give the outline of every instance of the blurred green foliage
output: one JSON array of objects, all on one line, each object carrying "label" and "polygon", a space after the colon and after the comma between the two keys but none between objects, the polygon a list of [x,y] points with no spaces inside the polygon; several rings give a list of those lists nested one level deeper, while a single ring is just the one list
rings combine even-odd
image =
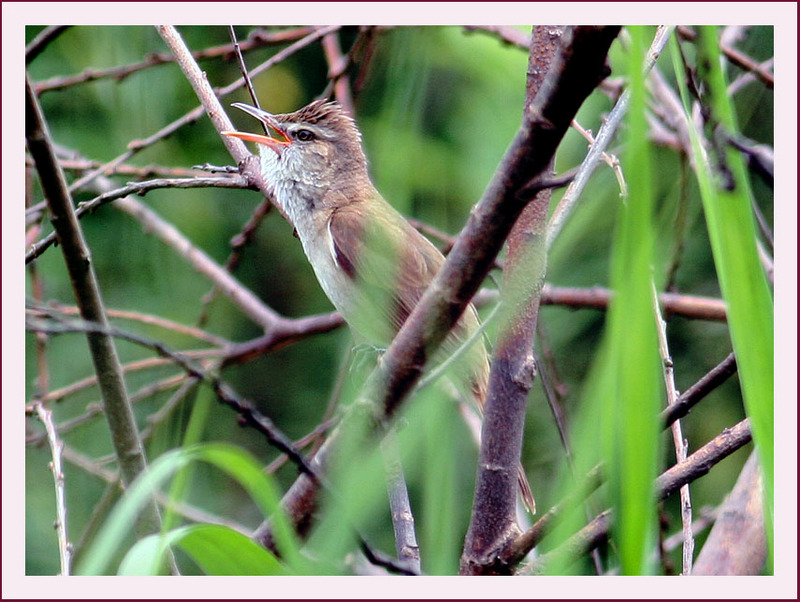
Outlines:
[{"label": "blurred green foliage", "polygon": [[[457,233],[488,182],[520,122],[528,58],[525,50],[502,43],[493,36],[454,27],[397,27],[379,31],[355,106],[376,186],[401,212],[449,233]],[[54,141],[92,161],[106,162],[124,153],[131,140],[146,138],[200,104],[176,65],[167,63],[132,73],[123,79],[101,78],[40,95]],[[107,307],[155,315],[189,325],[198,321],[210,283],[131,218],[108,205],[82,221]],[[293,438],[304,436],[321,421],[340,374],[354,378],[348,366],[351,337],[344,328],[296,343],[222,372],[223,379]],[[673,287],[683,293],[720,296],[696,184],[683,157],[672,149],[654,147],[652,192],[656,205],[656,255],[669,256],[681,247]],[[437,442],[458,451],[458,460],[438,458],[440,473],[425,474],[420,453],[408,469],[413,504],[423,505],[419,524],[450,519],[442,529],[451,554],[440,548],[428,568],[434,572],[454,571],[471,504],[476,454],[462,425],[437,437],[435,425],[414,443],[434,455]],[[260,226],[254,242],[244,249],[236,277],[278,313],[298,317],[331,310],[288,224],[274,211]],[[612,170],[601,168],[550,253],[547,281],[557,286],[608,286],[610,250],[619,191]],[[261,199],[257,192],[216,189],[150,191],[142,200],[221,265],[225,263],[231,243]],[[167,50],[153,27],[70,27],[28,67],[35,82],[134,63]],[[542,348],[552,357],[562,384],[567,422],[577,412],[581,389],[601,336],[604,312],[545,305],[541,310]],[[51,575],[59,570],[47,446],[29,445],[26,452],[26,573]],[[325,89],[328,70],[321,47],[315,42],[254,80],[262,107],[277,113],[302,107]],[[539,383],[531,393],[523,458],[540,508],[547,509],[562,491],[552,486],[567,470],[557,430]],[[685,390],[731,350],[726,324],[671,317],[668,327],[679,390]],[[206,116],[132,158],[130,165],[185,168],[204,163],[226,165],[232,162]],[[243,492],[203,466],[196,467],[186,502],[251,528],[259,525],[260,513]],[[691,451],[743,417],[741,395],[735,378],[713,392],[683,423]],[[47,392],[93,375],[84,337],[64,334],[47,339]],[[65,475],[71,541],[77,545],[107,484],[68,461]],[[733,100],[743,134],[765,145],[773,142],[773,93],[761,84],[749,84]],[[265,464],[278,456],[261,435],[238,426],[233,411],[214,403],[203,431],[203,441],[227,441],[243,447]],[[43,300],[75,304],[58,248],[50,248],[28,271],[26,294],[31,299],[35,278],[44,283]],[[211,304],[206,330],[229,341],[247,341],[262,333],[227,300],[219,295]],[[694,508],[719,504],[736,479],[747,452],[739,452],[692,486]],[[100,416],[62,435],[70,448],[94,459],[112,453],[108,433]],[[146,448],[151,459],[179,445],[192,409],[183,405],[154,426]],[[226,27],[180,27],[180,31],[193,51],[230,42]],[[59,424],[81,415],[100,400],[92,387],[52,406]],[[213,87],[223,87],[240,75],[235,59],[227,55],[199,62]],[[758,61],[772,57],[772,28],[749,27],[740,48]],[[578,113],[581,125],[596,132],[614,101],[597,90]],[[181,351],[198,344],[185,336],[136,322],[114,322]],[[577,166],[585,153],[587,141],[571,130],[556,157],[558,172]],[[41,393],[35,335],[26,334],[26,398]],[[135,404],[142,429],[173,392],[166,390]],[[131,394],[173,371],[163,369],[129,373],[127,383]],[[771,187],[754,178],[754,199],[770,223],[773,216]],[[612,77],[625,77],[627,56],[623,45],[615,42],[611,55]],[[119,341],[119,354],[125,363],[152,357],[151,351]],[[284,45],[247,51],[244,58],[251,70]],[[662,506],[670,532],[681,527],[675,495]],[[452,499],[437,499],[430,480],[445,474]],[[384,522],[374,535],[379,548],[392,551],[391,529]],[[297,473],[290,465],[276,473],[278,485],[287,488]],[[344,27],[338,35],[345,51],[356,40],[357,28]],[[674,461],[669,435],[663,432],[661,467]],[[251,119],[231,111],[236,127],[252,129]],[[428,531],[420,541],[432,547],[443,543]],[[681,205],[687,219],[683,231],[675,223]],[[242,90],[222,102],[250,101]],[[440,409],[433,414],[452,420],[454,413]],[[95,194],[81,191],[75,201],[87,201]],[[27,42],[42,28],[28,27]],[[133,177],[110,176],[121,185]],[[240,40],[252,29],[238,26]],[[742,72],[729,66],[729,80]],[[42,201],[34,184],[34,202]]]}]

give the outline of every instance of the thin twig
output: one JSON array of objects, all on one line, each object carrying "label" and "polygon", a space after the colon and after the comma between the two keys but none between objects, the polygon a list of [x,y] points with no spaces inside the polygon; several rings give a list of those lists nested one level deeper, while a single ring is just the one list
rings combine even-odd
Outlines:
[{"label": "thin twig", "polygon": [[[158,316],[132,311],[108,309],[106,314],[111,318],[130,320],[144,324],[157,326],[169,331],[189,336],[217,347],[225,347],[231,343],[227,340],[192,326],[186,325]],[[78,307],[64,305],[53,302],[49,302],[46,306],[39,304],[30,304],[25,309],[33,314],[42,314],[52,317],[55,312],[65,315],[79,315]]]},{"label": "thin twig", "polygon": [[348,67],[352,60],[352,51],[358,43],[357,41],[347,56],[343,55],[340,47],[338,36],[335,31],[322,38],[321,44],[328,66],[328,76],[333,89],[334,96],[348,115],[355,116],[353,97],[349,79],[346,74]]},{"label": "thin twig", "polygon": [[531,36],[522,30],[509,26],[501,26],[486,25],[482,26],[464,26],[464,30],[470,33],[475,32],[479,32],[495,36],[502,42],[509,45],[514,46],[527,51],[530,48]]},{"label": "thin twig", "polygon": [[[726,306],[724,300],[712,298],[664,292],[659,294],[659,301],[664,309],[666,315],[679,315],[697,319],[726,321]],[[606,309],[613,295],[613,291],[600,287],[583,288],[571,287],[560,287],[546,284],[543,291],[542,298],[542,304],[602,309]],[[495,295],[490,292],[487,296],[491,299]]]},{"label": "thin twig", "polygon": [[[679,394],[675,384],[674,371],[674,365],[669,350],[666,331],[666,323],[661,316],[661,312],[658,302],[658,293],[654,283],[651,278],[651,284],[653,307],[657,328],[659,352],[661,356],[662,366],[666,389],[668,408],[677,402]],[[681,506],[681,517],[684,535],[682,559],[682,575],[691,575],[694,547],[694,536],[692,530],[692,513],[691,498],[688,484],[682,486],[680,490]],[[686,460],[688,443],[683,436],[680,421],[672,422],[671,428],[676,457],[676,463],[680,464]]]},{"label": "thin twig", "polygon": [[67,29],[71,26],[49,26],[40,31],[28,45],[26,45],[25,52],[26,65],[31,63],[47,46],[51,42]]},{"label": "thin twig", "polygon": [[56,519],[55,526],[58,540],[61,571],[61,575],[69,575],[71,571],[71,563],[72,549],[68,540],[67,515],[65,488],[65,481],[62,463],[62,456],[64,444],[59,438],[53,419],[52,412],[40,402],[35,402],[32,409],[44,426],[51,451],[51,458],[50,467],[54,478],[56,507]]},{"label": "thin twig", "polygon": [[[763,66],[759,64],[739,51],[724,44],[720,44],[720,49],[725,56],[734,64],[752,73],[770,89],[774,87],[774,75],[766,70]],[[697,37],[697,33],[689,27],[683,26],[677,26],[678,34],[683,38],[689,41],[694,41]]]},{"label": "thin twig", "polygon": [[299,469],[313,478],[318,479],[317,472],[293,446],[290,439],[278,429],[271,419],[257,411],[249,400],[239,398],[230,387],[219,378],[198,367],[182,354],[172,351],[162,344],[117,328],[84,320],[75,320],[70,323],[63,323],[58,325],[38,324],[31,324],[31,328],[52,334],[75,333],[99,333],[105,336],[119,338],[153,350],[161,356],[169,359],[178,365],[191,376],[209,384],[216,394],[220,401],[232,408],[241,416],[243,424],[251,426],[264,435],[272,445],[289,456]]},{"label": "thin twig", "polygon": [[[133,64],[118,66],[107,69],[88,69],[79,74],[63,77],[57,77],[35,83],[36,92],[41,95],[45,92],[62,89],[75,85],[107,78],[111,78],[120,81],[135,73],[155,66],[174,62],[174,56],[168,53],[148,53],[144,60]],[[261,29],[253,30],[248,36],[246,40],[240,43],[240,48],[245,51],[256,49],[264,46],[297,41],[314,33],[315,28],[306,26],[273,32],[268,32]],[[228,44],[200,50],[194,53],[195,60],[225,57],[231,54],[234,50],[232,45]]]},{"label": "thin twig", "polygon": [[[164,188],[177,189],[204,188],[223,188],[246,189],[251,187],[247,181],[240,176],[225,176],[227,177],[166,178],[130,183],[126,186],[105,192],[92,200],[80,203],[75,212],[78,218],[95,211],[105,204],[122,199],[133,194],[143,196],[150,191]],[[38,257],[57,240],[56,233],[53,232],[35,243],[26,254],[26,264]]]},{"label": "thin twig", "polygon": [[661,413],[660,420],[663,428],[668,427],[676,420],[689,414],[692,407],[736,372],[737,368],[735,355],[731,352],[727,357],[689,388],[670,406]]},{"label": "thin twig", "polygon": [[[627,197],[627,186],[618,156],[608,154],[604,150],[601,155],[602,160],[613,170],[619,186],[619,195],[622,199]],[[596,143],[592,132],[583,128],[577,120],[573,120],[572,124],[573,128],[585,138],[589,144],[589,149]]]},{"label": "thin twig", "polygon": [[[232,40],[238,63],[247,89],[254,106],[260,109],[260,104],[251,80],[249,76],[240,45],[237,39],[234,27],[231,25],[229,28],[229,33]],[[265,133],[268,133],[266,124],[262,123]]]},{"label": "thin twig", "polygon": [[395,546],[398,559],[417,573],[421,573],[421,563],[415,528],[415,523],[400,457],[400,452],[393,432],[389,431],[381,444],[387,476],[387,484],[393,529],[395,538]]},{"label": "thin twig", "polygon": [[[574,179],[570,184],[553,212],[548,225],[547,238],[547,245],[548,251],[574,209],[581,194],[602,157],[623,117],[627,111],[630,97],[629,90],[625,90],[605,120],[579,169]],[[671,33],[674,28],[670,26],[659,26],[658,30],[649,50],[644,68],[645,73],[649,72],[666,45]]]},{"label": "thin twig", "polygon": [[[713,466],[751,441],[752,437],[749,421],[745,419],[733,427],[726,429],[719,435],[689,456],[685,462],[673,466],[658,477],[655,482],[657,500],[664,500],[683,486],[707,474]],[[584,553],[606,539],[613,517],[607,510],[598,516],[596,520],[588,525],[554,551],[540,557],[527,566],[523,572],[539,574],[545,571],[554,558],[564,558],[577,559],[576,552]],[[519,542],[525,541],[525,546],[509,548],[515,553],[510,559],[521,558],[539,541],[539,537],[531,537],[530,532],[540,532],[541,528],[537,529],[538,521],[530,531],[519,538]],[[543,517],[551,521],[557,517],[548,514]]]}]

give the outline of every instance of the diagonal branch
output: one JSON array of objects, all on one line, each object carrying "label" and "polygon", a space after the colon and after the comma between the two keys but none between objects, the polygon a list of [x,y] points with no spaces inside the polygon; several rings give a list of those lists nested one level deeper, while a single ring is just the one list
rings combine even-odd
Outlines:
[{"label": "diagonal branch", "polygon": [[607,74],[605,59],[607,50],[619,31],[619,27],[578,27],[567,31],[558,57],[534,102],[525,113],[520,127],[487,189],[455,243],[445,263],[383,356],[382,363],[369,379],[364,396],[380,404],[384,415],[391,417],[420,376],[426,360],[438,347],[461,315],[489,271],[506,238],[526,204],[517,194],[528,183],[542,176],[572,119],[584,100]]},{"label": "diagonal branch", "polygon": [[[746,419],[727,429],[689,456],[684,462],[672,466],[655,479],[656,496],[660,502],[679,490],[683,486],[705,475],[719,462],[753,440],[749,420]],[[614,514],[607,510],[599,515],[590,523],[558,548],[540,557],[528,566],[526,572],[537,574],[545,572],[555,559],[573,559],[591,549],[607,538]],[[525,534],[520,537],[501,558],[504,563],[513,564],[517,562],[538,543],[556,518],[548,513]],[[538,523],[547,520],[547,529],[540,528]],[[563,506],[567,507],[575,502],[571,500]],[[561,504],[556,514],[563,512]],[[590,482],[595,483],[594,476]]]},{"label": "diagonal branch", "polygon": [[[445,263],[383,356],[380,364],[370,375],[354,408],[370,407],[374,418],[379,422],[392,417],[421,375],[427,358],[434,353],[458,319],[490,269],[507,236],[526,203],[517,192],[544,172],[578,108],[607,73],[605,58],[607,50],[619,31],[619,27],[580,27],[567,31],[554,66],[535,101],[524,115],[523,122],[493,179],[456,242]],[[282,499],[283,507],[302,533],[307,530],[317,503],[316,486],[303,474]],[[336,445],[337,429],[313,459],[321,466],[329,460],[331,451]],[[270,525],[264,523],[256,535],[258,541],[269,547],[272,540]]]},{"label": "diagonal branch", "polygon": [[[75,296],[83,319],[97,323],[107,329],[108,323],[90,253],[75,213],[64,175],[58,164],[41,107],[26,73],[26,139],[29,151],[33,157],[52,216],[51,221],[58,236]],[[128,485],[146,469],[145,455],[125,386],[123,372],[112,337],[103,332],[87,332],[86,334],[94,366],[97,373],[104,407],[123,482]],[[160,527],[160,518],[155,504],[150,502],[137,524],[140,535],[157,531]]]}]

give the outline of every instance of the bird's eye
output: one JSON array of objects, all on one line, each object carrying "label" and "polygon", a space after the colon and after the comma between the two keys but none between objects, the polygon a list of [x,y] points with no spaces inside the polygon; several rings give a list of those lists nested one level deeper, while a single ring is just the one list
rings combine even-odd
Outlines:
[{"label": "bird's eye", "polygon": [[309,130],[305,129],[301,129],[296,132],[295,137],[297,140],[305,142],[315,139],[314,133]]}]

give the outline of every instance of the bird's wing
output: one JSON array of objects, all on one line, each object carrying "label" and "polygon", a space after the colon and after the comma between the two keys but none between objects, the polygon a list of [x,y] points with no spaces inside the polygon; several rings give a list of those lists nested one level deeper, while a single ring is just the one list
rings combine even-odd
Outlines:
[{"label": "bird's wing", "polygon": [[337,208],[332,212],[328,225],[332,243],[332,254],[338,266],[347,276],[355,281],[361,292],[362,303],[373,315],[373,319],[381,321],[382,331],[390,327],[389,340],[403,323],[413,309],[444,260],[440,252],[391,208],[385,211],[365,211],[362,205],[353,204]]}]

